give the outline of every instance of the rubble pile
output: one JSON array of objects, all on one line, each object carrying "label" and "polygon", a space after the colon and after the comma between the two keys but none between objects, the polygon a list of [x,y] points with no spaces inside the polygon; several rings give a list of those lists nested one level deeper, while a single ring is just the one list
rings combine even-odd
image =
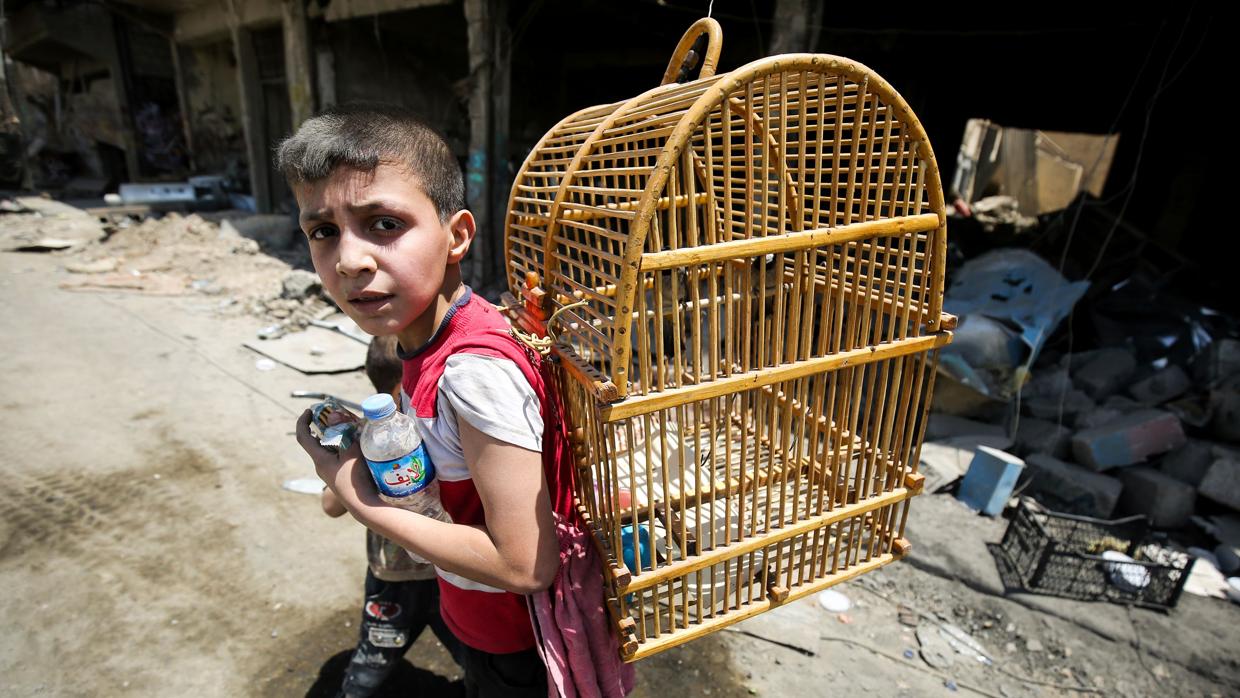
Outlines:
[{"label": "rubble pile", "polygon": [[[4,220],[9,230],[39,230],[43,241],[65,239],[65,244],[45,250],[65,257],[64,268],[73,275],[61,287],[71,291],[124,291],[161,295],[199,295],[218,299],[215,310],[222,315],[251,315],[267,325],[269,334],[294,332],[337,311],[333,303],[323,293],[317,276],[308,270],[308,257],[292,219],[284,215],[266,216],[245,214],[232,211],[184,215],[178,213],[141,217],[103,213],[99,218],[60,203],[55,218],[14,204]],[[57,236],[55,231],[67,226],[75,230],[90,228],[91,235]],[[23,244],[33,244],[34,238],[23,234]]]},{"label": "rubble pile", "polygon": [[[1235,322],[1222,313],[1194,304],[1137,275],[1109,287],[1074,281],[1060,276],[1045,259],[1026,249],[998,248],[973,257],[957,270],[943,307],[961,317],[953,344],[943,350],[922,460],[929,481],[939,487],[961,477],[955,496],[975,510],[994,516],[1026,494],[1050,511],[1107,520],[1139,515],[1182,551],[1194,548],[1193,557],[1215,561],[1221,575],[1209,596],[1228,595],[1226,577],[1238,574],[1223,568],[1240,553],[1240,339]],[[1071,316],[1078,314],[1077,332],[1086,331],[1073,342]]]},{"label": "rubble pile", "polygon": [[1112,347],[1069,354],[1037,364],[1020,391],[1020,412],[993,411],[990,420],[933,414],[928,438],[938,440],[1007,435],[1011,441],[1010,452],[1025,459],[1026,489],[1054,510],[1099,518],[1137,514],[1149,516],[1154,527],[1172,529],[1187,526],[1194,515],[1240,517],[1240,445],[1234,437],[1240,429],[1240,413],[1233,409],[1240,384],[1240,340],[1225,338],[1214,343],[1189,366],[1139,367],[1133,351]]}]

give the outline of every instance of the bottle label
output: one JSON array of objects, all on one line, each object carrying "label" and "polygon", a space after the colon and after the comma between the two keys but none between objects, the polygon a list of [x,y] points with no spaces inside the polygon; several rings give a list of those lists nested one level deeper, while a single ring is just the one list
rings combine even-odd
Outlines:
[{"label": "bottle label", "polygon": [[373,478],[381,494],[396,498],[405,497],[420,491],[429,485],[434,480],[434,468],[426,451],[424,444],[420,444],[415,450],[400,458],[387,461],[375,461],[366,459]]}]

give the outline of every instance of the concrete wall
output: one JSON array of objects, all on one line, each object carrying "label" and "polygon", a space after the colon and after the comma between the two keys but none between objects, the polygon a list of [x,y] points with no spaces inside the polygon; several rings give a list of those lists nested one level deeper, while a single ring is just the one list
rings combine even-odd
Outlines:
[{"label": "concrete wall", "polygon": [[463,156],[468,142],[468,120],[463,101],[465,95],[457,90],[456,83],[467,76],[466,33],[465,21],[458,5],[432,7],[386,14],[377,23],[375,18],[356,19],[320,25],[317,37],[329,42],[334,55],[337,104],[352,101],[379,101],[408,107],[445,135],[458,155]]},{"label": "concrete wall", "polygon": [[202,172],[226,172],[230,164],[244,159],[245,147],[241,121],[240,95],[237,85],[235,64],[230,40],[182,49],[183,67],[197,167]]},{"label": "concrete wall", "polygon": [[[225,10],[225,1],[207,3],[187,11],[176,13],[174,23],[174,38],[178,43],[195,46],[217,42],[229,38],[229,30]],[[249,28],[257,28],[280,24],[282,15],[281,0],[234,0],[240,16],[241,24]]]}]

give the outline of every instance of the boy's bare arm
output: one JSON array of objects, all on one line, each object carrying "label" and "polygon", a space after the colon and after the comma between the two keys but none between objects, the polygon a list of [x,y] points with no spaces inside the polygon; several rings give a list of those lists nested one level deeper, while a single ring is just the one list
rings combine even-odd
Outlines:
[{"label": "boy's bare arm", "polygon": [[344,454],[335,454],[320,447],[310,436],[304,415],[298,424],[298,440],[315,461],[317,471],[357,520],[371,529],[450,572],[492,586],[523,594],[548,588],[559,566],[558,545],[540,454],[492,439],[461,420],[460,429],[462,448],[487,516],[487,527],[467,526],[438,521],[389,505],[380,500],[357,446]]},{"label": "boy's bare arm", "polygon": [[330,488],[325,488],[321,494],[321,506],[325,514],[333,518],[337,518],[348,512],[341,501]]}]

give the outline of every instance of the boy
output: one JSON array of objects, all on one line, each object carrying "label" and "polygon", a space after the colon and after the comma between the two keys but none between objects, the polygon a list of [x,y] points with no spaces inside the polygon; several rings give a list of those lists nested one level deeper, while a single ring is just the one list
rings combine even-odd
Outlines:
[{"label": "boy", "polygon": [[[342,698],[363,698],[373,695],[395,668],[396,662],[416,640],[427,625],[453,656],[457,654],[457,643],[440,618],[436,575],[432,565],[414,561],[400,546],[367,529],[368,568],[366,573],[364,603],[358,645],[350,659],[340,691]],[[376,391],[392,394],[395,400],[400,401],[402,369],[395,338],[390,335],[372,339],[367,353],[365,371]],[[322,510],[331,517],[340,517],[347,511],[331,489],[324,489],[321,498]]]},{"label": "boy", "polygon": [[[314,265],[328,293],[362,329],[375,336],[395,335],[404,361],[402,408],[418,421],[451,523],[430,519],[381,501],[357,447],[338,455],[320,447],[308,431],[309,411],[298,420],[297,439],[315,462],[317,472],[352,515],[370,529],[435,564],[439,578],[441,617],[459,640],[468,696],[546,696],[548,675],[536,645],[526,594],[536,599],[561,577],[560,522],[573,520],[571,455],[565,427],[540,371],[540,359],[513,337],[500,313],[461,283],[460,264],[476,234],[473,217],[463,206],[464,183],[456,159],[441,138],[414,118],[385,108],[344,108],[311,119],[279,147],[279,162],[295,194]],[[553,675],[562,693],[562,672]]]}]

